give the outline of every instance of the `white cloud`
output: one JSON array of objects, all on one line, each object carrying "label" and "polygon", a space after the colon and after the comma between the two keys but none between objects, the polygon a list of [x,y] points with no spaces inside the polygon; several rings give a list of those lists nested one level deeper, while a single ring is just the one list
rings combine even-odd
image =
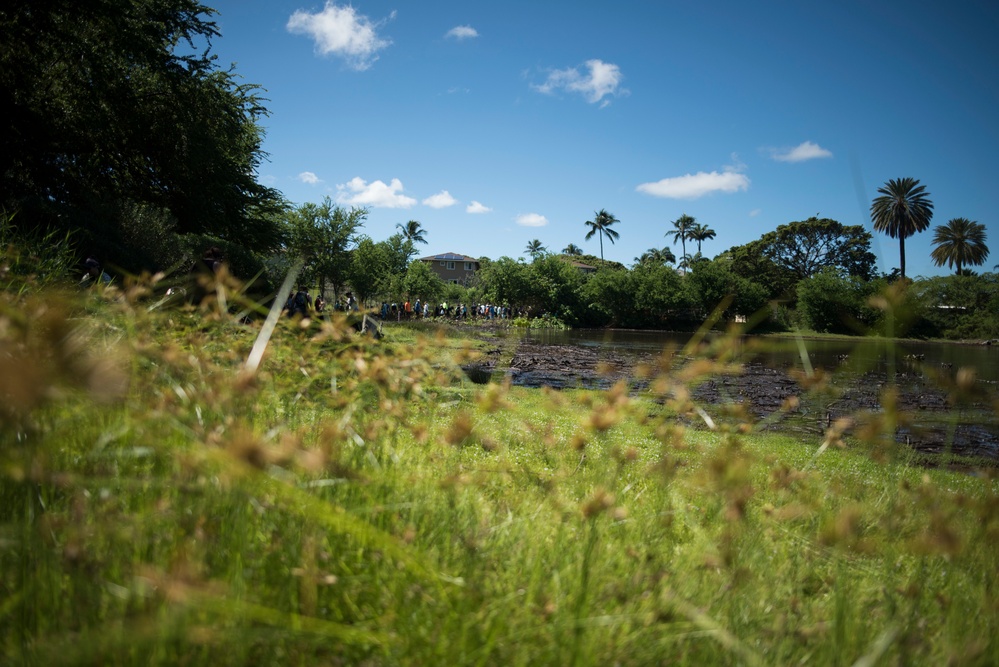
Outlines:
[{"label": "white cloud", "polygon": [[732,193],[749,188],[750,180],[746,176],[735,171],[728,171],[720,172],[714,171],[709,173],[703,172],[676,177],[663,179],[659,181],[641,184],[635,190],[658,197],[678,199],[695,199],[714,192]]},{"label": "white cloud", "polygon": [[546,226],[549,222],[545,216],[534,213],[520,214],[515,218],[515,222],[519,225],[529,227],[541,227]]},{"label": "white cloud", "polygon": [[446,190],[444,190],[423,200],[422,203],[427,206],[437,209],[446,208],[455,205],[458,201]]},{"label": "white cloud", "polygon": [[473,200],[466,208],[466,212],[472,214],[480,214],[487,213],[492,211],[492,209],[488,207],[477,201]]},{"label": "white cloud", "polygon": [[762,212],[762,209],[757,208],[750,211],[749,214],[750,217],[755,217],[759,216]]},{"label": "white cloud", "polygon": [[322,182],[315,173],[307,171],[300,173],[297,177],[297,179],[302,182],[307,184],[314,185],[318,184]]},{"label": "white cloud", "polygon": [[336,185],[339,192],[337,202],[359,206],[370,206],[378,208],[398,208],[409,209],[417,203],[416,199],[400,194],[404,187],[399,179],[392,179],[389,185],[380,180],[369,183],[359,177],[355,177],[345,184]]},{"label": "white cloud", "polygon": [[628,94],[627,90],[619,87],[623,76],[618,66],[610,63],[605,63],[597,58],[586,61],[585,66],[589,71],[585,74],[581,74],[578,68],[570,68],[550,72],[546,81],[542,85],[533,86],[537,91],[547,94],[551,94],[559,90],[580,93],[590,103],[602,102],[601,107],[605,106],[611,102],[602,98],[609,95],[618,96]]},{"label": "white cloud", "polygon": [[295,11],[289,19],[286,28],[291,33],[308,35],[314,40],[316,51],[323,55],[334,55],[344,58],[350,67],[360,71],[368,69],[378,57],[378,52],[390,45],[392,41],[378,36],[377,31],[381,24],[373,22],[367,17],[357,13],[351,5],[339,6],[327,0],[323,11],[312,14],[302,10]]},{"label": "white cloud", "polygon": [[789,162],[799,162],[813,159],[833,157],[832,152],[823,148],[816,144],[809,141],[806,141],[796,147],[780,151],[776,149],[772,151],[772,158],[778,161]]},{"label": "white cloud", "polygon": [[478,37],[478,32],[471,26],[466,25],[464,26],[457,26],[453,28],[446,33],[445,37],[452,38],[459,40],[463,40]]}]

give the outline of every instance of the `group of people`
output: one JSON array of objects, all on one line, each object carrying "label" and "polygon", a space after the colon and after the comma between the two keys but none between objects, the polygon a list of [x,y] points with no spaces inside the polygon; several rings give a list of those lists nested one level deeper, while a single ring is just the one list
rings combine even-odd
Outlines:
[{"label": "group of people", "polygon": [[382,302],[380,312],[382,319],[394,319],[398,321],[416,318],[426,318],[433,317],[462,320],[467,319],[485,319],[489,320],[510,319],[529,315],[529,308],[515,308],[508,305],[504,306],[489,304],[474,304],[470,307],[464,303],[450,304],[443,302],[435,306],[418,298],[412,304],[407,300],[401,304]]},{"label": "group of people", "polygon": [[[284,310],[288,316],[300,315],[304,317],[311,313],[320,314],[325,312],[327,303],[322,294],[318,295],[313,299],[307,287],[299,286],[298,290],[290,294],[284,306]],[[357,311],[359,307],[357,301],[352,292],[347,292],[343,303],[336,301],[333,306],[334,311]]]}]

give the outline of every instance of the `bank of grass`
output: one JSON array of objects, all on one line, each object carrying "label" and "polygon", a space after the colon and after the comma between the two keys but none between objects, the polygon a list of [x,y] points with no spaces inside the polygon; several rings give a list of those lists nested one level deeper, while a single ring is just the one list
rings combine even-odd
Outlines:
[{"label": "bank of grass", "polygon": [[678,370],[663,361],[647,396],[632,397],[621,385],[605,392],[532,390],[470,383],[458,368],[476,354],[476,342],[431,331],[393,329],[382,342],[353,334],[343,321],[277,324],[258,369],[245,364],[263,329],[211,310],[160,309],[140,285],[120,294],[5,297],[0,315],[0,649],[4,664],[369,665],[842,664],[998,664],[999,656],[999,484],[992,468],[957,473],[917,466],[891,435],[904,414],[857,414],[848,439],[838,423],[816,442],[756,433],[739,409],[694,405],[685,392],[705,374],[733,370],[723,345]]}]

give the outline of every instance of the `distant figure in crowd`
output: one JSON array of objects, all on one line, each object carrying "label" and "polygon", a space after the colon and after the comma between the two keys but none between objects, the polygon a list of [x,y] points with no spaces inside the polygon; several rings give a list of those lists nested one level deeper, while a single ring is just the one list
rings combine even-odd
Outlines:
[{"label": "distant figure in crowd", "polygon": [[308,291],[304,286],[299,286],[298,290],[294,295],[290,295],[285,307],[290,317],[298,314],[305,318],[312,306],[312,301],[311,296]]},{"label": "distant figure in crowd", "polygon": [[104,286],[109,285],[112,281],[111,277],[103,270],[99,262],[94,257],[88,257],[84,263],[84,273],[79,284],[83,288],[87,288],[97,284]]},{"label": "distant figure in crowd", "polygon": [[321,294],[315,298],[314,305],[314,310],[318,313],[323,313],[325,308],[326,303],[324,299]]},{"label": "distant figure in crowd", "polygon": [[220,247],[216,246],[212,246],[205,251],[201,260],[202,268],[212,273],[217,274],[222,267],[224,260],[224,255]]}]

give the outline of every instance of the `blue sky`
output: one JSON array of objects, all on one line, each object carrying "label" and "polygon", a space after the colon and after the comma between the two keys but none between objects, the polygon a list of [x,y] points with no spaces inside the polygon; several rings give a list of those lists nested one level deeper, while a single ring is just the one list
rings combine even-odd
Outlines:
[{"label": "blue sky", "polygon": [[[222,66],[232,63],[245,82],[260,85],[269,110],[260,179],[297,204],[330,198],[344,205],[370,209],[363,232],[379,241],[408,220],[420,220],[430,242],[418,252],[523,257],[526,244],[537,237],[552,252],[572,243],[599,256],[598,239],[584,241],[586,221],[602,208],[619,218],[617,244],[604,244],[604,257],[627,264],[649,248],[671,245],[671,222],[685,212],[718,233],[702,250],[709,258],[787,223],[816,215],[871,228],[868,206],[888,179],[913,176],[926,186],[935,207],[932,227],[905,242],[908,276],[946,274],[929,260],[933,227],[959,216],[985,224],[994,252],[983,269],[999,264],[999,219],[992,195],[999,178],[999,46],[999,4],[992,1],[774,1],[458,2],[303,2],[299,0],[208,0],[222,35],[211,44]],[[873,247],[883,272],[898,266],[898,241],[875,233]]]}]

